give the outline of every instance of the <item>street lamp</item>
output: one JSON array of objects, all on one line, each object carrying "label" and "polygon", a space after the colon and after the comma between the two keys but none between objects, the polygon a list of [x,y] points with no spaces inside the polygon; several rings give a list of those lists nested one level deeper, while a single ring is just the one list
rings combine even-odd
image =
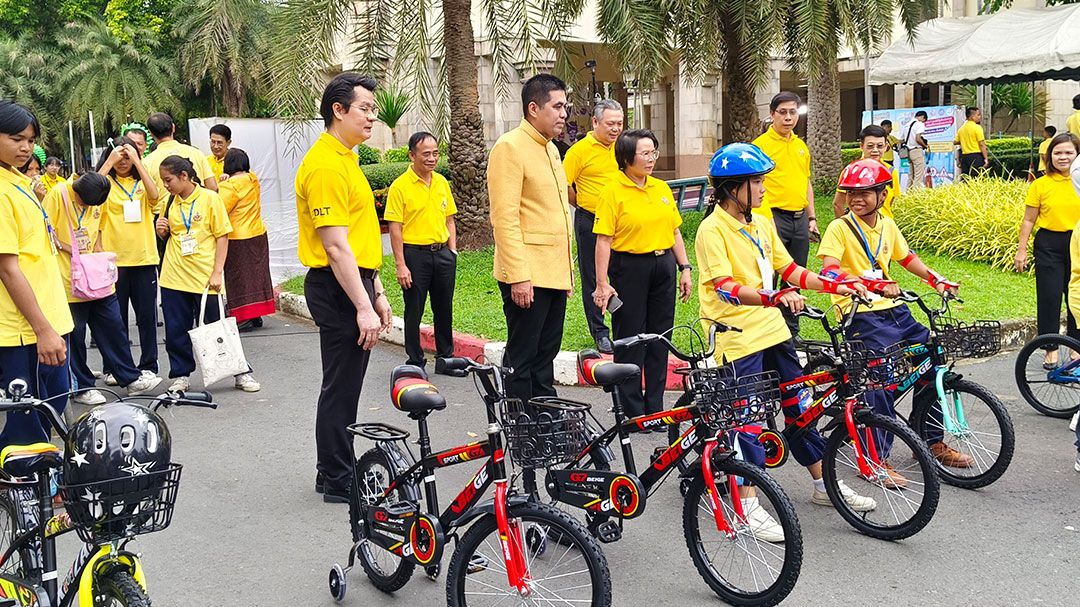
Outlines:
[{"label": "street lamp", "polygon": [[591,87],[592,97],[595,102],[600,100],[600,96],[597,88],[596,73],[597,61],[594,59],[590,59],[585,61],[584,67],[590,69],[591,73]]}]

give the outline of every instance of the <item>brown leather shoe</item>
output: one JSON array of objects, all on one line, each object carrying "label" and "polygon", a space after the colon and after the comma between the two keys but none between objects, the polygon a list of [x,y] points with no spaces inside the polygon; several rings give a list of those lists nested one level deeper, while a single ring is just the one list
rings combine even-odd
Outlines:
[{"label": "brown leather shoe", "polygon": [[864,477],[864,479],[873,484],[881,483],[881,485],[888,489],[899,489],[905,487],[908,483],[908,479],[899,473],[886,461],[881,464],[881,468],[878,474],[884,473],[885,478]]},{"label": "brown leather shoe", "polygon": [[949,447],[942,442],[938,442],[930,445],[931,454],[944,466],[954,468],[969,468],[974,464],[974,460],[970,455],[964,454]]}]

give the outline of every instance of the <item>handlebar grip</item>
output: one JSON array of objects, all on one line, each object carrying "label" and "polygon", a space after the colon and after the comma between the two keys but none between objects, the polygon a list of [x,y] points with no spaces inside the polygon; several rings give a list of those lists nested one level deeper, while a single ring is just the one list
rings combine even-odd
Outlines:
[{"label": "handlebar grip", "polygon": [[446,370],[459,371],[468,371],[472,366],[477,365],[472,360],[462,357],[443,358],[444,367]]},{"label": "handlebar grip", "polygon": [[213,399],[212,394],[208,391],[191,391],[180,393],[176,401],[179,405],[201,407],[215,409],[219,406]]},{"label": "handlebar grip", "polygon": [[796,313],[796,316],[805,316],[812,319],[819,319],[825,317],[825,312],[821,310],[808,305],[800,312]]}]

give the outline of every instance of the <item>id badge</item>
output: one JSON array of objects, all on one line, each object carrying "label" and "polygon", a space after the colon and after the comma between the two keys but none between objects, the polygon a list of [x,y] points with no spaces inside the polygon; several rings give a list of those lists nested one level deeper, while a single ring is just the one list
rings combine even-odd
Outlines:
[{"label": "id badge", "polygon": [[142,206],[141,201],[130,199],[123,202],[123,214],[125,223],[140,223],[142,220]]},{"label": "id badge", "polygon": [[88,253],[90,249],[90,238],[86,228],[78,228],[80,229],[74,230],[75,240],[80,253]]},{"label": "id badge", "polygon": [[181,256],[189,256],[195,253],[197,242],[195,236],[189,233],[179,235]]},{"label": "id badge", "polygon": [[771,289],[775,288],[774,271],[771,264],[771,260],[769,259],[759,257],[757,260],[759,271],[764,289]]},{"label": "id badge", "polygon": [[[883,271],[879,268],[875,268],[875,269],[864,272],[862,276],[864,278],[874,280],[883,280],[884,276]],[[871,302],[875,302],[881,300],[882,296],[876,293],[870,292],[872,293],[868,293],[868,298]]]}]

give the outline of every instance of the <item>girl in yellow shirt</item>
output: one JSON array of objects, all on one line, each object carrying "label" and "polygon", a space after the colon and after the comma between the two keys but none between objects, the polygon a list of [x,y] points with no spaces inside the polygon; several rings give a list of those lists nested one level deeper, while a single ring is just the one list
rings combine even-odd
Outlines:
[{"label": "girl in yellow shirt", "polygon": [[60,159],[56,157],[48,157],[45,163],[45,172],[41,176],[41,180],[47,191],[51,191],[54,187],[65,180],[60,173],[62,167],[62,163]]},{"label": "girl in yellow shirt", "polygon": [[[189,331],[195,326],[203,294],[209,290],[204,317],[205,323],[219,320],[219,298],[224,284],[224,267],[228,250],[228,234],[233,230],[223,203],[218,193],[200,186],[197,174],[190,160],[174,155],[165,158],[160,165],[160,177],[169,195],[163,214],[156,222],[157,236],[167,240],[159,282],[166,333],[166,349],[170,363],[171,391],[184,391],[190,388],[189,376],[196,368]],[[236,387],[245,391],[257,391],[260,387],[249,372],[236,376]]]},{"label": "girl in yellow shirt", "polygon": [[219,181],[219,192],[234,230],[229,235],[229,252],[224,269],[228,295],[226,299],[226,312],[240,323],[241,331],[263,326],[262,316],[272,314],[276,311],[269,265],[269,247],[266,228],[261,217],[260,183],[255,173],[251,172],[250,161],[244,150],[232,147],[225,155],[223,179]]},{"label": "girl in yellow shirt", "polygon": [[[1080,139],[1069,133],[1063,133],[1054,137],[1048,148],[1046,174],[1033,182],[1029,189],[1024,217],[1020,229],[1019,243],[1014,265],[1018,272],[1025,271],[1028,263],[1028,241],[1033,228],[1038,228],[1034,241],[1038,334],[1058,333],[1063,295],[1067,296],[1071,268],[1069,247],[1073,228],[1080,219],[1080,198],[1070,182],[1070,166],[1080,152]],[[1067,307],[1067,335],[1080,339],[1073,311]],[[1057,349],[1046,351],[1044,362],[1045,368],[1052,369],[1059,363]]]}]

